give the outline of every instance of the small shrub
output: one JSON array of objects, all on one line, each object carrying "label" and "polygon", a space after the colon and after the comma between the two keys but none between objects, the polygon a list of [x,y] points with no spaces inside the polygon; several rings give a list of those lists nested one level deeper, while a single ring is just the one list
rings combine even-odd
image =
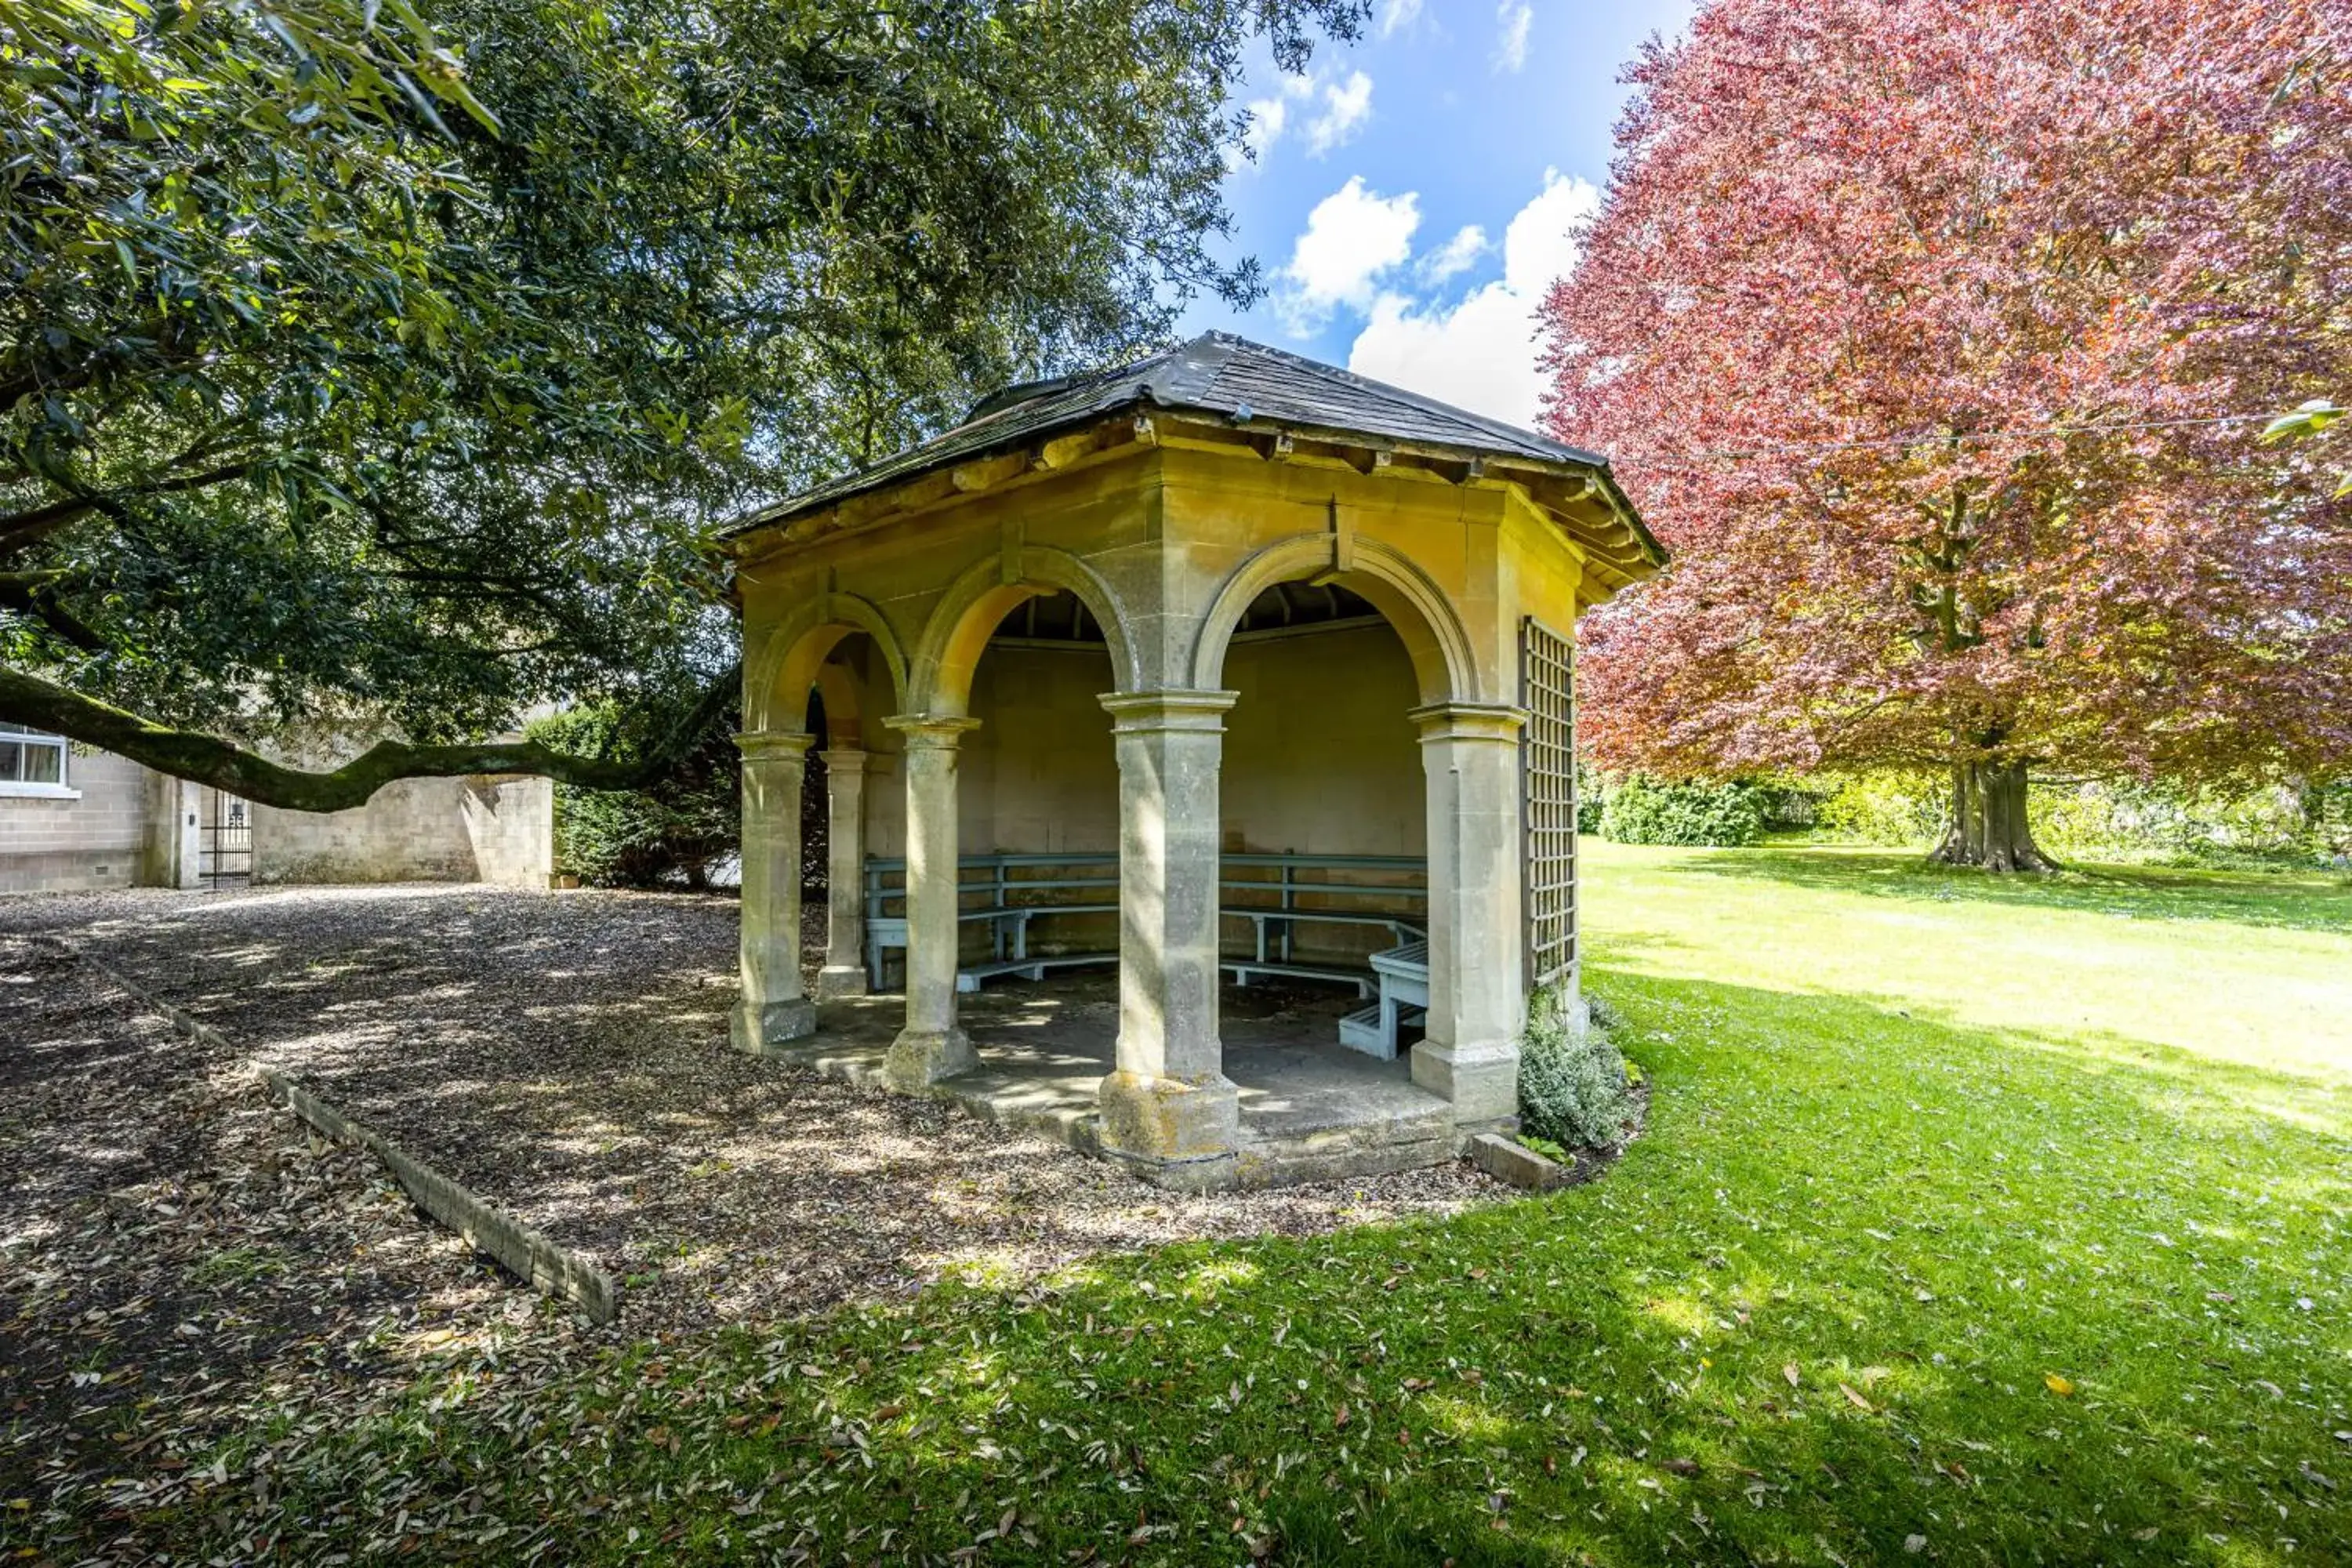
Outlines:
[{"label": "small shrub", "polygon": [[1612,1146],[1623,1135],[1630,1108],[1626,1064],[1600,1018],[1579,1010],[1566,986],[1553,985],[1539,989],[1530,1002],[1518,1082],[1523,1132],[1567,1148]]},{"label": "small shrub", "polygon": [[1753,785],[1768,834],[1810,834],[1819,828],[1821,809],[1832,792],[1829,786],[1790,778],[1758,780]]},{"label": "small shrub", "polygon": [[1762,793],[1742,781],[1720,784],[1665,783],[1635,773],[1612,782],[1602,816],[1601,829],[1604,837],[1624,844],[1740,847],[1757,844],[1767,832],[1767,813]]}]

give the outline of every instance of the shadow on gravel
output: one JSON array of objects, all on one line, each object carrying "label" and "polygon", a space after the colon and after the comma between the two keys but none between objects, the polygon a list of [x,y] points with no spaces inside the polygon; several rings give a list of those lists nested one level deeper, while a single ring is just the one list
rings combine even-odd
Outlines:
[{"label": "shadow on gravel", "polygon": [[[1049,1142],[978,1121],[942,1104],[862,1090],[727,1048],[727,1014],[736,994],[737,903],[723,896],[402,887],[314,889],[113,905],[96,900],[60,933],[488,1199],[511,1208],[559,1243],[593,1254],[624,1287],[623,1326],[633,1332],[799,1314],[843,1300],[898,1297],[947,1272],[1014,1280],[1099,1251],[1200,1237],[1321,1231],[1354,1220],[1447,1211],[1506,1191],[1460,1164],[1340,1185],[1218,1198],[1173,1197]],[[970,999],[974,1007],[1019,1009],[1014,992]]]}]

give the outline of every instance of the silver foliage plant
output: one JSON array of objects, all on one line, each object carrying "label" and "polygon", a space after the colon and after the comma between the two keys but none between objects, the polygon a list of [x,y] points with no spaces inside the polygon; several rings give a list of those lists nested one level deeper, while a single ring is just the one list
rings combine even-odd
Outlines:
[{"label": "silver foliage plant", "polygon": [[1531,998],[1518,1080],[1523,1131],[1570,1148],[1601,1148],[1614,1145],[1624,1134],[1632,1109],[1626,1064],[1597,1009],[1581,1005],[1567,986],[1554,984],[1538,989]]}]

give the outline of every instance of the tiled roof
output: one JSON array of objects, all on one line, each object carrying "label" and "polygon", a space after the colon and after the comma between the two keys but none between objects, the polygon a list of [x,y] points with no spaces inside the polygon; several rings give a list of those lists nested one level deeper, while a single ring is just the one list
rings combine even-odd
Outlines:
[{"label": "tiled roof", "polygon": [[1124,366],[1007,388],[981,403],[964,424],[867,468],[817,487],[750,518],[734,531],[748,531],[932,469],[1018,446],[1065,426],[1087,424],[1129,405],[1206,413],[1244,424],[1264,422],[1450,449],[1467,456],[1508,458],[1607,470],[1605,458],[1346,371],[1223,332],[1210,332],[1178,347]]}]

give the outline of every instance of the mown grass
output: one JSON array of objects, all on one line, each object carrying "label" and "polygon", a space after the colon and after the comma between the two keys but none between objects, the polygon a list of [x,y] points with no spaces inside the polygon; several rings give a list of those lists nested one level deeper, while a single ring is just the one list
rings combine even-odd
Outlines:
[{"label": "mown grass", "polygon": [[[1034,1291],[943,1288],[906,1307],[638,1352],[593,1376],[518,1394],[477,1366],[441,1373],[401,1417],[311,1435],[279,1450],[268,1480],[290,1557],[368,1547],[490,1560],[880,1561],[1382,1563],[2045,1562],[2280,1564],[2352,1560],[2352,1345],[2346,1089],[2352,1079],[2352,890],[2337,880],[2143,871],[1998,881],[1868,853],[1625,850],[1588,846],[1588,985],[1614,1005],[1655,1089],[1649,1132],[1600,1184],[1440,1222],[1311,1239],[1180,1247],[1098,1264]],[[222,1455],[233,1487],[242,1477],[264,1429]]]}]

